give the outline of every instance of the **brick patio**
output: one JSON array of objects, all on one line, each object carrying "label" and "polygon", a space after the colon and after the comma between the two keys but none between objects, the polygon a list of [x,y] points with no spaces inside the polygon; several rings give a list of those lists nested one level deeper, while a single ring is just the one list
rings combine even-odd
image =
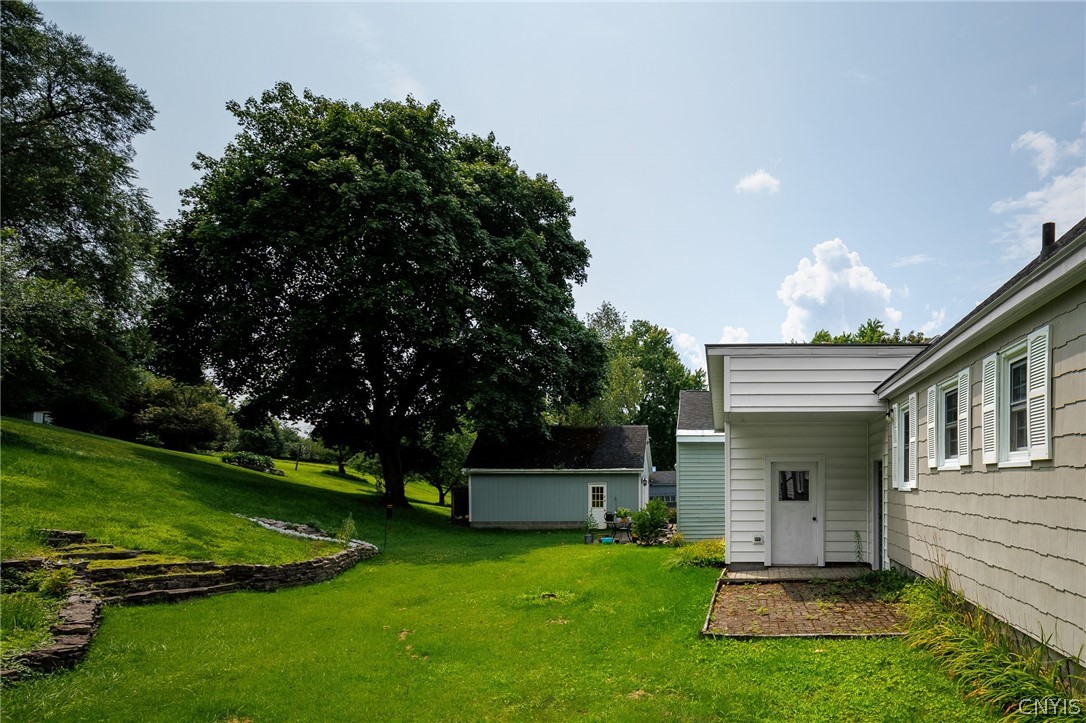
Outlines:
[{"label": "brick patio", "polygon": [[815,578],[822,580],[842,580],[858,576],[867,570],[856,567],[826,568],[760,568],[726,571],[719,580],[702,633],[709,636],[746,638],[763,637],[865,637],[899,635],[905,620],[897,604],[881,601],[868,591],[843,591],[835,589],[833,583],[809,582]]}]

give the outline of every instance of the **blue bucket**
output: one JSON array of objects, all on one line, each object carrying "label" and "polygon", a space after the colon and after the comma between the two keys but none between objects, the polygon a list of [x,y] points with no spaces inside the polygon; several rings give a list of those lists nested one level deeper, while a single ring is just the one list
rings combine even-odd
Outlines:
[{"label": "blue bucket", "polygon": [[612,537],[602,537],[599,541],[603,544],[612,544],[614,541]]}]

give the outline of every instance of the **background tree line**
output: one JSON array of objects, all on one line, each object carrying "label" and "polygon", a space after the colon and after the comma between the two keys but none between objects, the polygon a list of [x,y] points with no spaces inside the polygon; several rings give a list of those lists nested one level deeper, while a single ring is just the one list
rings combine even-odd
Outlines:
[{"label": "background tree line", "polygon": [[[286,457],[302,446],[297,434],[278,419],[302,421],[342,466],[359,451],[377,459],[390,501],[405,505],[404,475],[423,472],[447,490],[475,430],[546,434],[547,423],[599,404],[616,351],[574,314],[572,288],[586,279],[589,248],[571,234],[572,200],[547,176],[524,174],[494,137],[460,133],[438,104],[380,102],[370,106],[296,92],[284,82],[244,102],[227,102],[239,131],[220,156],[197,155],[201,179],[185,192],[179,217],[161,225],[132,169],[134,137],[152,130],[154,107],[111,58],[49,22],[28,2],[2,3],[2,153],[0,361],[3,413],[48,409],[59,424],[181,449],[245,448]],[[635,420],[650,420],[658,385],[655,365],[643,364]],[[647,324],[623,342],[622,358],[668,343]]]}]

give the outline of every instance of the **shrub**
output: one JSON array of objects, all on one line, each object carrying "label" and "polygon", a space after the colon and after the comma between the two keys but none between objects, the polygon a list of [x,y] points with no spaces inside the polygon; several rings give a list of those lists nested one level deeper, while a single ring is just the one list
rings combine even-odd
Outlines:
[{"label": "shrub", "polygon": [[1040,644],[1025,654],[1002,632],[996,628],[985,611],[968,603],[961,594],[951,589],[945,571],[941,580],[926,579],[907,586],[903,595],[905,611],[909,619],[906,639],[910,646],[929,650],[943,665],[949,676],[970,690],[968,695],[1002,712],[1006,719],[1022,719],[1019,701],[1072,700],[1076,697],[1072,682],[1063,672],[1065,661],[1051,661]]},{"label": "shrub", "polygon": [[726,546],[723,538],[697,541],[677,548],[666,564],[671,567],[723,567],[725,563],[725,556]]},{"label": "shrub", "polygon": [[673,547],[681,547],[685,545],[684,534],[677,532],[673,534],[668,542],[669,545]]},{"label": "shrub", "polygon": [[223,455],[221,459],[225,463],[261,472],[282,476],[285,474],[275,467],[272,459],[266,456],[244,451],[240,451]]},{"label": "shrub", "polygon": [[632,514],[632,530],[640,544],[655,544],[667,528],[667,505],[660,500],[656,499],[650,501],[644,509]]}]

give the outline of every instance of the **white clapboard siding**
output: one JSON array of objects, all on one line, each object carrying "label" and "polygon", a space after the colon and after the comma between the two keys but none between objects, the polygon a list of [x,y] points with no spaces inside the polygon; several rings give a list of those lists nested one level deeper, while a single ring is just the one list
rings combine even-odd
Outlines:
[{"label": "white clapboard siding", "polygon": [[[677,527],[687,541],[723,537],[725,532],[725,445],[722,439],[718,442],[688,442],[678,441],[676,447],[676,505]],[[752,509],[748,500],[742,502],[744,514]]]},{"label": "white clapboard siding", "polygon": [[789,411],[879,411],[882,406],[873,390],[877,386],[918,352],[918,347],[813,347],[796,345],[794,349],[789,347],[778,347],[770,350],[747,347],[727,350],[729,372],[723,392],[727,397],[724,408],[731,413]]},{"label": "white clapboard siding", "polygon": [[754,543],[754,537],[765,535],[765,459],[777,456],[821,458],[825,461],[822,477],[825,488],[825,558],[827,562],[855,562],[855,534],[859,531],[865,555],[870,548],[869,435],[867,423],[822,423],[815,425],[781,423],[730,424],[731,478],[728,482],[731,504],[731,537],[728,541],[732,562],[764,562],[765,545]]}]

